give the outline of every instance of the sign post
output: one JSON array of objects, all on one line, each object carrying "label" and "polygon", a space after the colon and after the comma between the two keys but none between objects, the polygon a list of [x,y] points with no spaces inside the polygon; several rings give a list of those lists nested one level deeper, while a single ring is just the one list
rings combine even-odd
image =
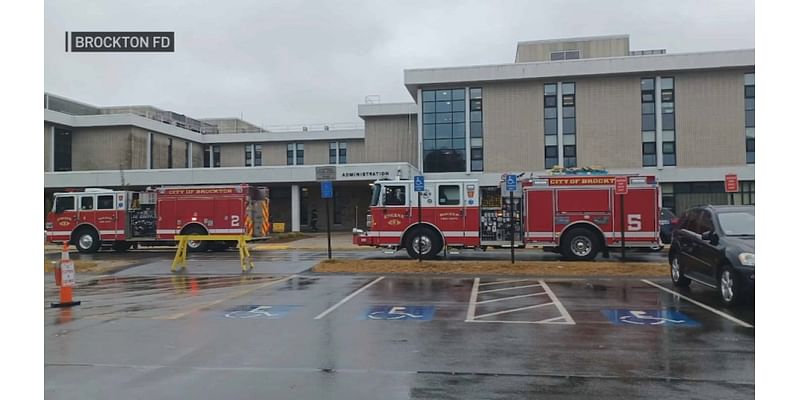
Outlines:
[{"label": "sign post", "polygon": [[625,231],[626,227],[625,223],[624,198],[628,191],[628,176],[622,177],[615,177],[615,194],[619,195],[620,201],[620,220],[622,259],[624,261],[626,257],[625,252]]},{"label": "sign post", "polygon": [[739,192],[738,175],[736,174],[725,174],[725,191],[730,194],[730,204],[734,206],[734,193]]},{"label": "sign post", "polygon": [[328,259],[332,259],[331,242],[330,213],[330,200],[333,196],[333,188],[332,181],[323,181],[321,184],[321,196],[324,200],[325,198],[326,215],[327,245],[328,255]]},{"label": "sign post", "polygon": [[515,262],[515,214],[514,193],[517,189],[517,176],[512,174],[506,176],[506,189],[510,195],[511,226],[510,228],[511,238],[511,263],[514,264]]},{"label": "sign post", "polygon": [[[421,195],[424,190],[424,176],[420,175],[414,177],[414,189],[417,194],[417,203],[418,223],[421,224],[422,222],[422,218]],[[419,236],[417,239],[418,247],[417,251],[418,255],[418,262],[422,262],[422,252],[421,250],[422,246],[421,239]]]}]

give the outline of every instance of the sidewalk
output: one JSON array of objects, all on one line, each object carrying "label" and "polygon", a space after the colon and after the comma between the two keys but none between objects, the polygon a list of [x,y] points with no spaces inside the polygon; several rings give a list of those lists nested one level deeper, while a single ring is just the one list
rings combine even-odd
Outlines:
[{"label": "sidewalk", "polygon": [[[309,236],[302,239],[281,243],[276,243],[262,242],[252,245],[251,250],[255,251],[270,250],[327,250],[327,234],[322,232],[312,233],[303,232],[304,235]],[[352,244],[352,232],[331,232],[331,248],[334,250],[375,250],[371,247],[356,246]]]}]

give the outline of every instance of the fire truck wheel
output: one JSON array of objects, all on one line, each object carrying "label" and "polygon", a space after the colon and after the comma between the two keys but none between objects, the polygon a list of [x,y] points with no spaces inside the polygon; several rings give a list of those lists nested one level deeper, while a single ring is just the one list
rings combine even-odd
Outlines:
[{"label": "fire truck wheel", "polygon": [[[197,241],[189,240],[187,243],[187,250],[190,252],[204,252],[208,250],[209,242],[207,241]],[[190,235],[194,234],[199,235],[206,235],[208,234],[205,229],[199,226],[190,226],[181,233],[184,235]]]},{"label": "fire truck wheel", "polygon": [[79,231],[75,236],[75,240],[74,240],[76,247],[80,253],[96,253],[101,246],[101,242],[97,233],[94,229],[88,228],[84,228]]},{"label": "fire truck wheel", "polygon": [[432,259],[442,250],[442,241],[437,232],[430,228],[426,227],[418,227],[409,232],[407,236],[405,248],[409,256],[415,259],[419,257],[418,251],[422,253],[422,259]]},{"label": "fire truck wheel", "polygon": [[569,230],[561,239],[561,254],[568,259],[586,261],[593,260],[600,249],[600,243],[595,233],[589,229],[578,227]]}]

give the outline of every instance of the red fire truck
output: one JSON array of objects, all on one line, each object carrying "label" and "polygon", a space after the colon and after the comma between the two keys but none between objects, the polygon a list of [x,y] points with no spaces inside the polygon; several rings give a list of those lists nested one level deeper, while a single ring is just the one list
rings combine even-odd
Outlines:
[{"label": "red fire truck", "polygon": [[[94,253],[104,245],[109,246],[118,251],[128,250],[132,245],[175,245],[174,236],[180,234],[226,234],[256,236],[267,236],[269,226],[268,189],[242,185],[224,186],[162,187],[139,192],[133,191],[102,189],[86,189],[80,192],[55,193],[52,210],[47,214],[46,233],[49,242],[60,243],[67,241],[76,246],[80,253]],[[189,251],[221,250],[237,242],[231,241],[212,243],[206,241],[189,241]]]},{"label": "red fire truck", "polygon": [[[353,243],[358,245],[404,249],[413,257],[434,258],[444,247],[457,248],[510,247],[513,231],[515,246],[535,246],[561,253],[565,259],[591,260],[600,252],[621,248],[624,223],[625,247],[657,248],[661,245],[659,237],[659,188],[654,176],[625,175],[628,182],[628,194],[614,195],[615,175],[558,175],[520,179],[522,190],[511,195],[503,186],[481,187],[477,179],[441,180],[425,180],[425,190],[421,196],[422,223],[418,222],[417,197],[411,180],[387,180],[374,182],[366,230],[354,229]],[[624,196],[624,217],[622,213],[620,196]],[[512,230],[512,211],[515,224]]]}]

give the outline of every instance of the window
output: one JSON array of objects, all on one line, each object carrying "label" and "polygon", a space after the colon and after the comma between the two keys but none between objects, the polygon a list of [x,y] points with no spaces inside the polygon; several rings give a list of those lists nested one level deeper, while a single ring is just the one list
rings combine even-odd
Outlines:
[{"label": "window", "polygon": [[545,155],[545,168],[549,169],[558,164],[559,160],[558,155],[558,130],[557,83],[549,83],[544,85],[544,131],[545,145],[544,149]]},{"label": "window", "polygon": [[204,167],[220,167],[220,161],[221,163],[220,156],[220,145],[209,145],[205,147],[204,154]]},{"label": "window", "polygon": [[[467,113],[469,113],[471,128],[482,124],[482,99],[479,88],[474,88],[469,91],[471,97],[467,100],[467,91],[462,87],[452,89],[424,90],[422,98],[423,124],[423,167],[425,172],[465,172],[467,167],[466,126]],[[346,163],[346,143],[339,142],[339,144],[331,143],[329,158],[332,162]],[[478,134],[482,136],[482,130]]]},{"label": "window", "polygon": [[71,131],[56,128],[54,131],[54,145],[53,149],[54,155],[54,165],[53,167],[54,171],[71,171],[72,167],[71,163],[72,159],[72,138]]},{"label": "window", "polygon": [[675,131],[675,122],[674,103],[675,99],[674,80],[672,77],[661,77],[660,81],[661,91],[661,99],[662,135],[661,139],[662,143],[662,161],[664,166],[676,166]]},{"label": "window", "polygon": [[190,150],[190,143],[188,142],[184,142],[185,144],[185,148],[184,157],[185,155],[184,162],[184,168],[189,168],[190,162],[192,156]]},{"label": "window", "polygon": [[569,60],[578,59],[580,58],[580,50],[567,50],[565,51],[551,52],[550,57],[551,61]]},{"label": "window", "polygon": [[173,140],[172,138],[168,138],[168,160],[167,167],[171,169],[172,167],[173,169]]},{"label": "window", "polygon": [[262,166],[262,149],[260,144],[250,144],[245,146],[245,166],[249,167],[252,166]]},{"label": "window", "polygon": [[97,198],[97,210],[110,210],[114,209],[114,195],[99,195]]},{"label": "window", "polygon": [[347,162],[347,143],[345,142],[339,142],[339,164],[346,164]]},{"label": "window", "polygon": [[744,75],[745,81],[745,88],[744,92],[745,102],[745,134],[746,156],[746,164],[755,164],[755,80],[755,73],[749,73]]},{"label": "window", "polygon": [[94,209],[93,204],[94,201],[92,196],[81,196],[80,201],[80,209],[83,210],[92,210]]},{"label": "window", "polygon": [[438,189],[438,205],[460,205],[460,185],[441,185]]},{"label": "window", "polygon": [[288,143],[287,146],[287,165],[304,165],[304,145],[301,143]]},{"label": "window", "polygon": [[57,214],[64,211],[75,211],[75,196],[65,196],[63,197],[57,197],[55,202],[54,209]]},{"label": "window", "polygon": [[697,226],[695,232],[699,234],[714,231],[714,226],[712,220],[711,214],[707,211],[703,210],[701,215],[697,223]]},{"label": "window", "polygon": [[654,92],[655,92],[655,78],[643,78],[641,81],[641,96],[642,102],[641,107],[642,151],[642,166],[648,167],[657,165],[656,144],[656,112]]},{"label": "window", "polygon": [[329,164],[346,164],[347,150],[347,142],[329,142]]},{"label": "window", "polygon": [[386,186],[384,194],[384,205],[405,205],[406,201],[406,190],[405,186]]}]

